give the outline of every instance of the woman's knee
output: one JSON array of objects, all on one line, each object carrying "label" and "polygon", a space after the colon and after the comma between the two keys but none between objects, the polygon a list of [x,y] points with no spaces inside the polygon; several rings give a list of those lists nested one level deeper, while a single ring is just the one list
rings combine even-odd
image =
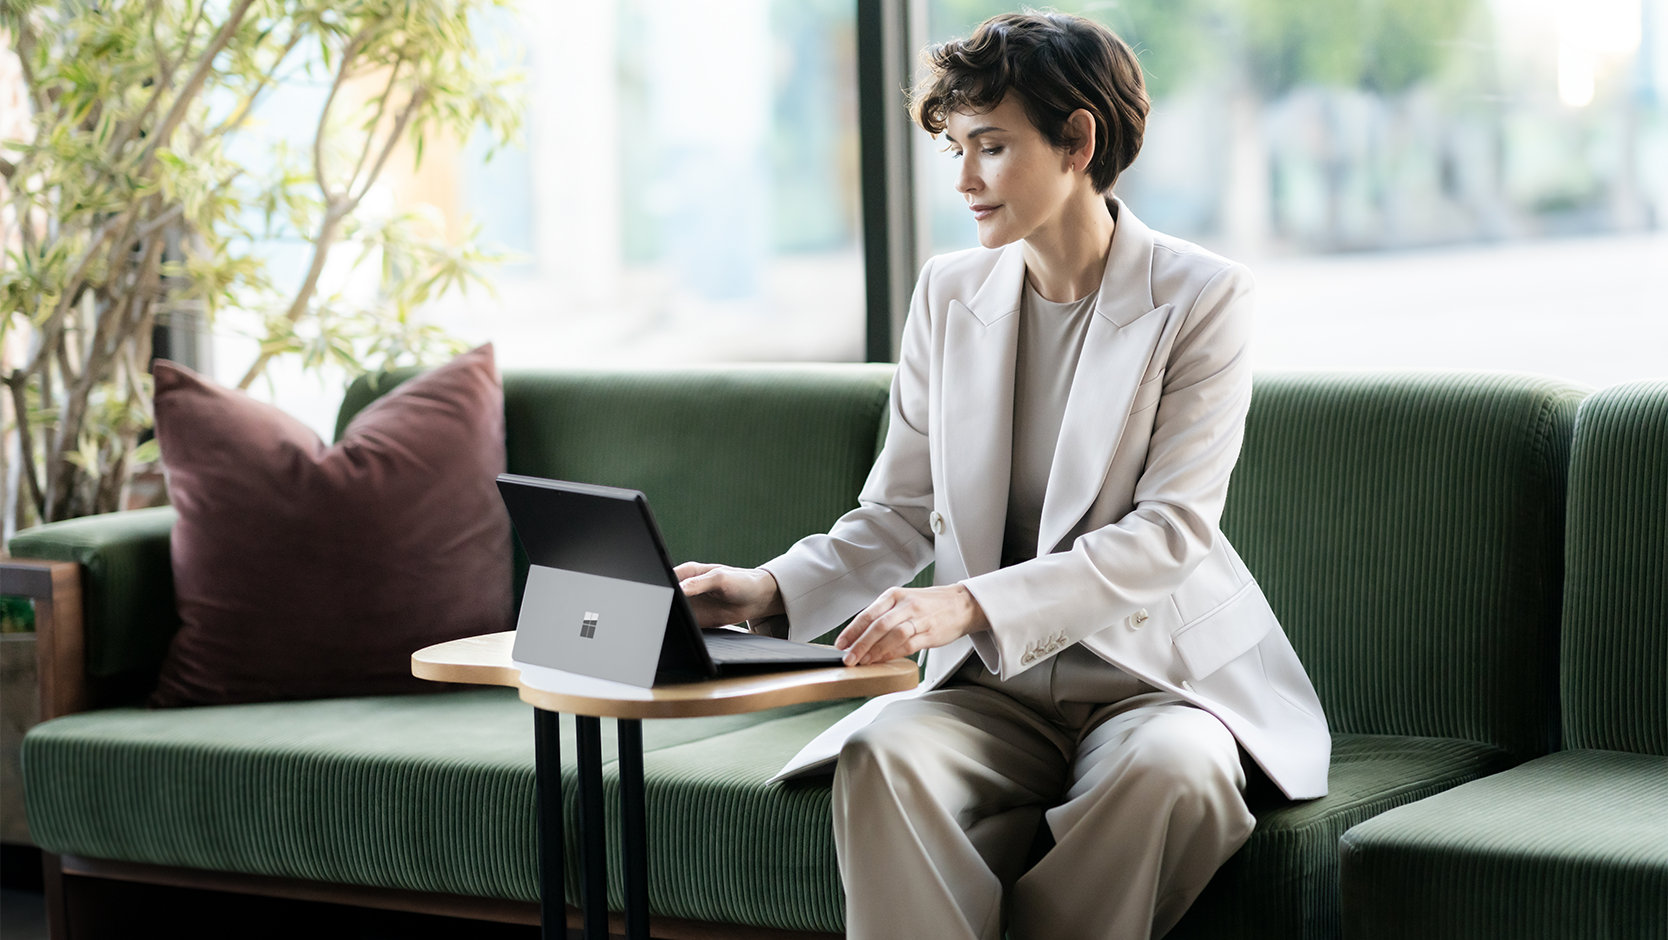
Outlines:
[{"label": "woman's knee", "polygon": [[870,723],[848,737],[841,748],[837,765],[841,773],[874,773],[887,774],[912,765],[911,757],[918,758],[931,750],[933,743],[914,722],[900,721],[889,721],[882,719]]},{"label": "woman's knee", "polygon": [[1215,717],[1196,709],[1177,709],[1140,725],[1121,744],[1130,775],[1151,789],[1179,796],[1214,797],[1243,790],[1245,779],[1236,742],[1231,733]]}]

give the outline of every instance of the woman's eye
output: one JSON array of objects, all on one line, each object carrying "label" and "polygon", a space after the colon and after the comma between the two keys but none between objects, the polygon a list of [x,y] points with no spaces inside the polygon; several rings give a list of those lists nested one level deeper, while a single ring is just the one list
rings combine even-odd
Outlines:
[{"label": "woman's eye", "polygon": [[1003,148],[999,146],[994,147],[984,148],[980,151],[985,155],[992,156],[999,154]]}]

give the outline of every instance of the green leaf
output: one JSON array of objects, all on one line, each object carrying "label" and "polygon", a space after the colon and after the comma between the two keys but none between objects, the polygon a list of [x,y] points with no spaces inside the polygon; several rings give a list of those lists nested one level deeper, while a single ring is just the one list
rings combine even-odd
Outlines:
[{"label": "green leaf", "polygon": [[161,452],[160,441],[153,437],[135,448],[130,456],[130,463],[137,465],[152,464],[158,462],[161,458]]}]

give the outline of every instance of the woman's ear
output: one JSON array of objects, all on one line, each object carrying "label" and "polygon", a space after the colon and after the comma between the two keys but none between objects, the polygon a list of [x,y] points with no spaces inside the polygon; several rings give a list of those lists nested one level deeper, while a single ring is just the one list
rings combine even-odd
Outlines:
[{"label": "woman's ear", "polygon": [[1073,170],[1085,171],[1094,158],[1096,141],[1095,131],[1096,125],[1094,115],[1085,109],[1079,108],[1068,115],[1066,123],[1068,132],[1073,143],[1071,153]]}]

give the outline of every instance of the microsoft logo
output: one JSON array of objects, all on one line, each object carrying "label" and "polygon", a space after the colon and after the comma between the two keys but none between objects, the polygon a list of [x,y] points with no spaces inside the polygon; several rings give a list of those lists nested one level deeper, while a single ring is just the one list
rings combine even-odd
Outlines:
[{"label": "microsoft logo", "polygon": [[582,622],[580,634],[582,638],[594,638],[598,624],[599,614],[595,612],[587,611],[584,615]]}]

